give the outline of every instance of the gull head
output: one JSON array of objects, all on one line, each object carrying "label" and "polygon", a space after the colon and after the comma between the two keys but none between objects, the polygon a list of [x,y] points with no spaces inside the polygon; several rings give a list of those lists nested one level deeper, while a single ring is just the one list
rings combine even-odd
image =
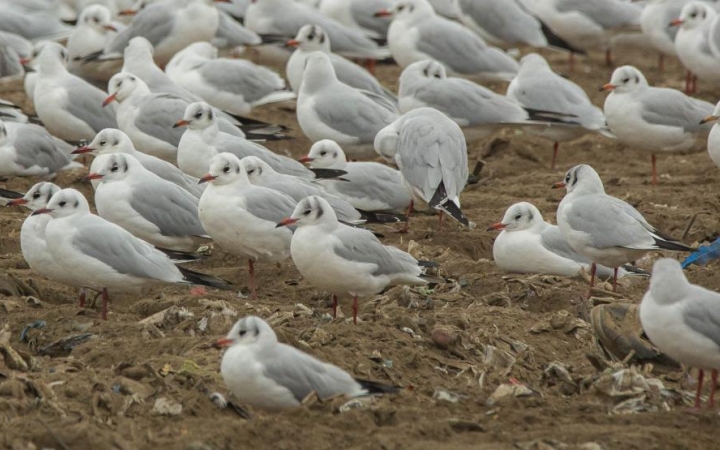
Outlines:
[{"label": "gull head", "polygon": [[124,179],[141,165],[136,158],[129,154],[123,153],[111,153],[100,155],[93,161],[92,165],[93,171],[85,177],[87,180],[100,179],[106,182],[116,181]]},{"label": "gull head", "polygon": [[518,231],[532,228],[536,225],[544,222],[543,218],[537,207],[527,202],[522,202],[511,205],[507,210],[501,222],[496,223],[490,226],[487,230],[497,230]]},{"label": "gull head", "polygon": [[108,83],[108,91],[109,95],[103,103],[103,107],[115,100],[122,102],[131,96],[136,92],[149,92],[147,85],[135,75],[126,72],[122,72],[113,76]]},{"label": "gull head", "polygon": [[701,2],[693,2],[685,5],[681,11],[679,18],[672,20],[669,25],[672,26],[679,26],[684,29],[689,30],[700,27],[707,19],[713,19],[716,15],[715,13],[707,3]]},{"label": "gull head", "polygon": [[620,93],[625,93],[634,91],[640,88],[648,86],[648,82],[642,72],[633,66],[628,65],[616,68],[611,77],[610,82],[604,85],[601,90],[610,91]]},{"label": "gull head", "polygon": [[182,119],[177,121],[172,127],[175,128],[183,126],[187,126],[191,129],[196,130],[202,130],[214,124],[216,119],[215,114],[212,108],[209,104],[202,102],[197,102],[189,105],[186,108]]},{"label": "gull head", "polygon": [[55,219],[72,216],[77,214],[90,213],[89,204],[83,195],[79,191],[69,188],[57,191],[51,198],[46,207],[35,210],[32,215],[44,214],[48,214]]},{"label": "gull head", "polygon": [[395,20],[404,20],[411,21],[428,17],[436,14],[431,4],[426,0],[399,0],[392,7],[375,12],[375,17],[391,17]]},{"label": "gull head", "polygon": [[112,14],[108,8],[99,4],[94,4],[83,9],[78,19],[78,23],[84,26],[94,29],[101,34],[105,34],[108,32],[117,32],[116,28],[112,23]]},{"label": "gull head", "polygon": [[282,226],[295,225],[299,227],[313,225],[326,226],[331,229],[338,225],[337,217],[334,211],[328,202],[324,199],[318,196],[308,196],[299,202],[290,217],[285,219],[278,223],[278,227]]},{"label": "gull head", "polygon": [[347,163],[346,156],[340,146],[334,140],[324,139],[313,144],[307,156],[300,158],[300,162],[309,163],[310,167],[315,168],[340,169],[344,168]]},{"label": "gull head", "polygon": [[253,156],[246,156],[240,160],[241,165],[246,173],[250,183],[255,184],[264,177],[268,177],[276,173],[272,167],[260,158]]},{"label": "gull head", "polygon": [[648,292],[657,303],[662,304],[669,304],[674,303],[683,299],[690,284],[685,275],[680,264],[677,260],[670,258],[664,258],[656,261],[654,264],[650,281],[650,287]]},{"label": "gull head", "polygon": [[8,202],[8,206],[23,205],[33,211],[46,207],[52,197],[56,192],[60,191],[60,187],[50,182],[39,182],[32,187],[22,198],[12,200]]},{"label": "gull head", "polygon": [[323,28],[317,25],[308,24],[300,28],[295,38],[287,42],[288,46],[297,47],[307,52],[319,51],[329,53],[330,51],[330,40]]},{"label": "gull head", "polygon": [[209,182],[213,185],[219,186],[239,182],[249,185],[249,181],[240,160],[233,154],[225,152],[216,155],[211,159],[208,172],[205,176],[201,177],[199,183]]},{"label": "gull head", "polygon": [[277,342],[277,336],[267,322],[256,316],[248,316],[236,322],[228,333],[225,338],[218,339],[214,345],[218,347],[225,347],[239,345],[251,345],[257,342]]},{"label": "gull head", "polygon": [[71,153],[75,154],[90,153],[96,155],[100,155],[108,153],[114,153],[118,152],[125,153],[131,153],[135,149],[130,139],[125,133],[118,129],[107,128],[100,131],[88,145],[78,148]]},{"label": "gull head", "polygon": [[605,193],[602,181],[596,171],[589,165],[582,164],[573,167],[567,172],[563,181],[557,183],[552,186],[554,188],[566,188],[568,194],[574,193],[579,195],[583,195],[601,193]]}]

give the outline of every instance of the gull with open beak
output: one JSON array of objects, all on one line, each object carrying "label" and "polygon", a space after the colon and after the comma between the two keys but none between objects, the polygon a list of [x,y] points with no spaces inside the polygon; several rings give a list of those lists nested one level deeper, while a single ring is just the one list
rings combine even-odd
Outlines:
[{"label": "gull with open beak", "polygon": [[702,122],[715,109],[711,103],[690,97],[675,89],[650,86],[645,77],[638,69],[632,66],[621,66],[613,72],[610,82],[604,85],[602,89],[610,92],[604,104],[604,112],[609,128],[621,143],[629,147],[650,152],[652,167],[652,184],[657,185],[656,154],[682,152],[698,150],[704,146],[711,126]]}]

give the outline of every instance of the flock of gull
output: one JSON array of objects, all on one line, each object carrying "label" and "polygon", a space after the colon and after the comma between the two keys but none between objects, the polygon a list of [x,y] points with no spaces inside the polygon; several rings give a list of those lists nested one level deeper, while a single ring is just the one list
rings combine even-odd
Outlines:
[{"label": "flock of gull", "polygon": [[[358,301],[394,286],[444,283],[432,270],[437,263],[419,260],[397,247],[386,245],[363,224],[403,222],[407,233],[413,209],[423,205],[438,213],[440,229],[445,215],[467,228],[476,226],[462,210],[461,195],[469,180],[467,144],[481,142],[500,129],[512,127],[553,143],[552,169],[557,163],[559,145],[593,132],[652,156],[652,184],[657,184],[656,155],[705,149],[720,167],[720,107],[693,97],[699,82],[720,85],[720,21],[714,1],[660,0],[637,2],[615,0],[225,0],[0,0],[0,77],[22,79],[36,115],[28,115],[10,101],[0,100],[0,177],[43,177],[28,193],[0,192],[8,205],[30,208],[20,233],[22,254],[34,273],[78,289],[83,308],[89,291],[102,296],[102,318],[106,319],[109,294],[133,293],[162,284],[198,285],[227,290],[237,289],[228,281],[184,267],[201,256],[196,251],[211,244],[247,260],[250,292],[256,300],[255,264],[291,259],[306,282],[333,296],[333,316],[340,298],[353,298],[353,321],[357,323]],[[606,194],[600,174],[585,164],[572,167],[554,187],[568,191],[557,209],[557,226],[547,223],[535,205],[516,202],[491,229],[500,231],[493,248],[494,261],[503,271],[574,276],[587,268],[594,277],[613,278],[646,274],[633,263],[653,251],[696,252],[692,248],[661,233],[627,202]],[[241,319],[217,345],[228,346],[220,369],[229,389],[240,402],[269,410],[300,405],[310,394],[323,398],[397,392],[397,388],[354,378],[346,372],[280,342],[266,321],[254,316]],[[678,260],[658,259],[639,313],[645,332],[663,353],[701,371],[695,405],[699,407],[703,370],[712,370],[711,405],[720,361],[720,294],[689,283]],[[603,89],[610,92],[602,109],[594,105],[581,87],[556,72],[541,54],[528,52],[518,61],[518,48],[567,52],[571,77],[578,57],[601,50],[612,65],[612,48],[631,45],[658,52],[661,71],[666,56],[677,57],[687,71],[685,91],[651,86],[641,71],[632,66],[617,67]],[[276,102],[294,102],[299,127],[313,145],[299,161],[267,149],[266,142],[288,139],[285,126],[247,118],[254,108]],[[85,179],[93,184],[93,207],[79,191],[50,182],[61,171],[80,167],[79,154],[95,155]],[[376,66],[393,62],[402,68],[397,94],[373,76]],[[242,50],[284,63],[284,75],[237,56]],[[483,86],[480,82],[507,83],[505,96]]]}]

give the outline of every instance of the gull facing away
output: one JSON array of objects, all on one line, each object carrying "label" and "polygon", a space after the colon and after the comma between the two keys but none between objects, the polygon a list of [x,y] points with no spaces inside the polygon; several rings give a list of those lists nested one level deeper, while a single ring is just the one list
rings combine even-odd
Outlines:
[{"label": "gull facing away", "polygon": [[611,92],[606,99],[604,109],[606,119],[610,129],[620,142],[628,146],[651,152],[652,174],[652,184],[657,185],[656,153],[667,152],[684,152],[704,148],[711,126],[702,120],[713,113],[714,107],[711,103],[690,97],[677,90],[650,86],[642,73],[633,66],[623,66],[615,70],[609,83],[602,88]]},{"label": "gull facing away", "polygon": [[[396,164],[400,171],[404,181],[411,190],[414,198],[424,201],[433,209],[440,211],[440,229],[442,226],[443,211],[467,227],[471,225],[461,210],[459,196],[466,184],[468,176],[468,159],[465,138],[459,126],[444,114],[432,108],[418,108],[407,113],[378,133],[374,145],[377,152],[385,159]],[[405,228],[406,232],[409,222],[409,217],[414,201],[411,201]]]},{"label": "gull facing away", "polygon": [[606,194],[601,179],[595,170],[588,165],[578,165],[568,171],[563,181],[556,183],[553,188],[567,188],[567,193],[559,205],[557,215],[558,226],[564,237],[573,249],[592,262],[591,271],[590,293],[592,291],[596,266],[600,264],[614,269],[613,291],[615,290],[618,268],[622,265],[639,259],[649,252],[654,250],[693,251],[693,249],[663,234],[645,220],[641,213],[629,204],[621,200]]},{"label": "gull facing away", "polygon": [[199,201],[199,216],[204,228],[216,243],[225,251],[248,259],[249,269],[250,288],[253,299],[257,299],[254,268],[254,262],[281,262],[290,256],[291,229],[277,229],[275,224],[292,212],[296,204],[295,200],[280,192],[264,187],[251,184],[241,162],[235,155],[228,153],[220,153],[212,158],[208,172],[200,181],[210,183]]},{"label": "gull facing away", "polygon": [[330,38],[320,26],[314,25],[305,25],[298,32],[294,39],[287,42],[289,46],[296,47],[287,62],[285,72],[291,88],[295,93],[299,92],[308,57],[314,52],[318,51],[328,54],[337,78],[341,82],[359,90],[369,91],[386,97],[393,102],[398,102],[395,94],[380,84],[378,80],[366,69],[337,54],[330,52]]},{"label": "gull facing away", "polygon": [[176,53],[166,67],[166,72],[170,79],[178,85],[197,95],[216,107],[236,115],[247,115],[255,107],[272,103],[294,100],[297,96],[292,92],[287,90],[285,82],[276,72],[248,61],[239,59],[219,58],[217,49],[208,42],[197,42]]},{"label": "gull facing away", "polygon": [[298,407],[314,393],[320,401],[329,400],[340,395],[352,398],[371,395],[398,393],[397,387],[354,378],[347,372],[334,365],[320,361],[312,356],[286,344],[278,342],[277,336],[268,323],[256,316],[248,316],[235,323],[226,337],[217,341],[215,345],[228,348],[221,359],[221,374],[228,388],[239,402],[259,409],[273,411]]},{"label": "gull facing away", "polygon": [[375,137],[379,131],[398,118],[397,106],[385,97],[366,91],[358,90],[340,82],[335,74],[329,55],[316,51],[308,59],[297,101],[297,120],[304,134],[313,142],[325,139],[332,139],[344,147],[347,154],[354,159],[366,159],[374,156],[373,145]]},{"label": "gull facing away", "polygon": [[717,122],[720,118],[720,102],[716,105],[712,114],[702,120],[703,123],[714,122],[708,137],[707,144],[707,149],[710,157],[717,167],[720,168],[720,123]]},{"label": "gull facing away", "polygon": [[383,245],[371,231],[346,225],[339,222],[334,212],[326,200],[317,196],[310,196],[299,202],[291,215],[278,223],[278,227],[296,225],[290,248],[293,260],[297,268],[306,280],[319,290],[333,293],[333,317],[337,317],[337,296],[351,296],[353,300],[353,322],[357,324],[358,298],[371,296],[395,285],[424,285],[428,283],[417,260],[407,253],[395,247]]},{"label": "gull facing away", "polygon": [[574,140],[586,134],[597,132],[604,134],[608,134],[603,111],[592,103],[585,91],[578,85],[566,78],[555,73],[545,59],[539,54],[532,53],[523,57],[520,61],[520,69],[517,76],[509,84],[506,95],[528,109],[542,111],[551,111],[557,114],[556,119],[545,126],[527,128],[528,132],[549,140],[554,143],[551,169],[555,169],[558,151],[560,143]]},{"label": "gull facing away", "polygon": [[451,74],[474,76],[489,80],[499,80],[510,81],[518,71],[518,62],[501,50],[487,45],[482,38],[466,27],[456,22],[437,15],[427,0],[399,0],[391,9],[378,11],[376,14],[380,16],[394,16],[388,32],[388,44],[394,59],[403,68],[417,61],[429,59],[435,60],[443,64]]},{"label": "gull facing away", "polygon": [[307,155],[299,160],[306,163],[312,168],[333,169],[342,170],[348,172],[339,179],[331,179],[317,180],[316,182],[324,187],[327,192],[347,201],[355,208],[362,211],[375,212],[403,212],[407,210],[412,200],[412,194],[404,182],[400,172],[386,165],[374,162],[348,162],[342,149],[336,142],[329,140],[322,140],[314,143]]},{"label": "gull facing away", "polygon": [[713,53],[713,46],[718,46],[712,42],[715,38],[711,32],[718,21],[718,16],[714,8],[707,3],[699,2],[693,2],[685,5],[682,10],[679,17],[671,21],[670,25],[676,25],[680,27],[675,38],[675,47],[677,55],[681,62],[688,72],[685,91],[690,94],[694,93],[697,89],[697,77],[714,85],[720,84],[720,54]]},{"label": "gull facing away", "polygon": [[720,302],[720,294],[689,282],[684,273],[679,262],[668,257],[655,262],[653,269],[649,288],[640,305],[639,314],[643,329],[654,345],[667,355],[690,368],[699,368],[698,383],[694,406],[698,410],[701,406],[700,395],[702,391],[704,371],[711,370],[711,388],[708,409],[713,407],[718,375],[720,367],[720,315],[718,309]]},{"label": "gull facing away", "polygon": [[[581,270],[590,269],[591,261],[574,250],[563,236],[558,226],[546,222],[537,207],[527,202],[512,204],[507,210],[502,221],[493,224],[487,229],[501,231],[495,240],[493,246],[493,258],[498,267],[506,272],[517,273],[539,273],[571,277],[578,275]],[[613,269],[598,264],[595,274],[603,279],[613,276]],[[624,266],[618,270],[618,279],[628,274]],[[640,271],[631,267],[626,268],[636,274]]]},{"label": "gull facing away", "polygon": [[84,80],[68,72],[65,63],[67,59],[67,51],[57,43],[48,43],[43,46],[38,59],[38,71],[32,98],[38,117],[52,135],[64,140],[71,141],[91,140],[101,129],[118,127],[115,116],[116,107],[112,105],[104,109],[100,106],[107,94]]},{"label": "gull facing away", "polygon": [[82,165],[72,160],[45,129],[38,125],[26,123],[5,122],[0,119],[0,177],[31,176],[41,176],[47,179],[54,178],[59,171],[81,167]]},{"label": "gull facing away", "polygon": [[208,244],[211,240],[201,224],[198,213],[198,199],[187,191],[172,183],[161,178],[143,167],[141,163],[130,154],[122,153],[111,153],[97,156],[91,165],[91,172],[84,179],[100,181],[95,191],[95,205],[99,216],[122,227],[135,236],[159,248],[182,252],[195,252],[200,246]]},{"label": "gull facing away", "polygon": [[[164,160],[136,150],[128,136],[120,130],[110,128],[100,131],[88,145],[80,147],[73,151],[74,154],[80,154],[89,153],[95,155],[99,155],[115,153],[123,153],[130,154],[141,163],[143,167],[161,178],[170,182],[184,189],[197,198],[202,194],[204,187],[198,184],[199,179],[188,175],[184,173],[174,165]],[[97,187],[97,182],[93,182],[93,187]]]},{"label": "gull facing away", "polygon": [[37,209],[33,214],[50,214],[51,218],[46,227],[47,250],[56,262],[61,262],[66,276],[70,278],[68,284],[78,287],[87,287],[102,292],[103,303],[102,316],[104,321],[107,317],[107,305],[109,292],[118,293],[138,292],[144,288],[160,284],[192,284],[210,286],[221,289],[230,289],[230,284],[222,280],[174,265],[168,256],[148,243],[137,238],[119,226],[90,213],[88,202],[81,193],[73,189],[63,189],[52,196],[46,208]]}]

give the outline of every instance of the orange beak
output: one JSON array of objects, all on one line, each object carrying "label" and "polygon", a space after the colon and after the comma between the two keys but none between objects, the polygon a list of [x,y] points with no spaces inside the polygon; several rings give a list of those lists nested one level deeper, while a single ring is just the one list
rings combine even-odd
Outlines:
[{"label": "orange beak", "polygon": [[200,178],[198,184],[206,183],[207,182],[214,181],[217,177],[210,174],[206,174],[206,175]]},{"label": "orange beak", "polygon": [[601,87],[600,91],[611,91],[615,89],[617,87],[609,82]]},{"label": "orange beak", "polygon": [[706,117],[699,123],[701,124],[705,124],[705,123],[717,121],[720,117],[712,115]]},{"label": "orange beak", "polygon": [[109,104],[115,100],[117,93],[109,95],[104,101],[103,100],[102,107],[106,107]]},{"label": "orange beak", "polygon": [[53,211],[51,210],[53,209],[44,208],[40,208],[42,209],[35,210],[31,215],[35,216],[33,215],[47,214]]},{"label": "orange beak", "polygon": [[498,222],[489,226],[486,231],[498,230],[504,230],[506,227],[506,225],[500,222]]},{"label": "orange beak", "polygon": [[7,206],[16,206],[23,205],[28,203],[28,201],[23,198],[19,198],[11,200],[7,204]]},{"label": "orange beak", "polygon": [[393,13],[386,9],[385,9],[375,12],[374,15],[374,17],[389,17],[393,16]]},{"label": "orange beak", "polygon": [[308,156],[304,156],[298,159],[298,161],[302,163],[306,163],[311,162],[315,159],[313,158]]},{"label": "orange beak", "polygon": [[288,40],[286,43],[286,45],[292,47],[296,47],[300,45],[300,42],[297,40],[295,39],[291,39],[293,40]]},{"label": "orange beak", "polygon": [[670,27],[675,26],[679,26],[685,23],[684,22],[682,19],[678,18],[674,19],[669,23],[669,25]]},{"label": "orange beak", "polygon": [[566,183],[563,181],[555,183],[551,186],[551,189],[559,189],[564,188],[566,187]]},{"label": "orange beak", "polygon": [[178,120],[172,127],[172,128],[176,128],[189,125],[190,123],[189,121],[182,119],[180,120]]},{"label": "orange beak", "polygon": [[90,173],[83,178],[83,181],[87,181],[101,179],[103,178],[103,175],[97,173],[91,172],[93,173]]},{"label": "orange beak", "polygon": [[88,146],[81,146],[72,151],[71,154],[80,154],[89,153],[96,150]]},{"label": "orange beak", "polygon": [[124,9],[119,11],[118,12],[118,16],[132,16],[137,14],[137,11],[132,9]]},{"label": "orange beak", "polygon": [[221,338],[216,341],[215,340],[214,346],[220,348],[230,346],[233,342],[232,340],[225,338]]},{"label": "orange beak", "polygon": [[276,225],[276,228],[287,226],[294,224],[298,221],[297,219],[289,218],[285,218]]},{"label": "orange beak", "polygon": [[103,28],[107,30],[117,32],[117,28],[115,26],[111,25],[107,24],[109,25],[104,25]]}]

